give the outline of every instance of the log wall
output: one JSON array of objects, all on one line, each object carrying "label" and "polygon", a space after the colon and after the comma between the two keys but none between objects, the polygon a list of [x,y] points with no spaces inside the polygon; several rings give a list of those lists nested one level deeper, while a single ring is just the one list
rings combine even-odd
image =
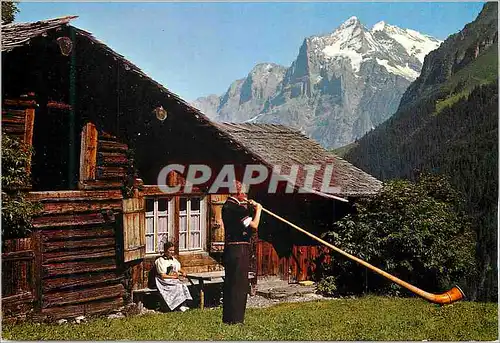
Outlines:
[{"label": "log wall", "polygon": [[34,117],[37,104],[35,101],[29,98],[23,99],[8,99],[4,100],[4,104],[2,110],[2,132],[10,136],[18,138],[30,146],[32,145]]},{"label": "log wall", "polygon": [[[130,163],[128,155],[128,145],[120,143],[116,137],[103,132],[98,133],[92,124],[87,124],[82,131],[81,156],[81,163],[80,168],[86,173],[80,173],[81,178],[79,188],[87,190],[112,189],[121,189],[128,173]],[[97,139],[94,135],[97,134]]]},{"label": "log wall", "polygon": [[34,309],[36,296],[35,269],[35,260],[34,247],[32,238],[26,238],[7,240],[2,243],[2,314],[4,318],[11,318],[25,315]]},{"label": "log wall", "polygon": [[291,252],[290,256],[279,256],[271,243],[261,240],[257,242],[256,254],[257,264],[257,276],[263,277],[266,276],[278,276],[282,279],[291,282],[297,282],[311,279],[316,269],[316,260],[325,249],[321,246],[300,246],[294,245]]},{"label": "log wall", "polygon": [[121,230],[122,197],[121,190],[109,191],[64,191],[34,192],[28,193],[31,199],[40,201],[43,205],[43,215],[34,218],[35,238],[38,242],[36,267],[39,292],[37,315],[42,318],[59,319],[99,313],[120,307],[123,303],[124,288],[121,282],[123,277],[119,268],[120,259],[119,252],[118,231]]}]

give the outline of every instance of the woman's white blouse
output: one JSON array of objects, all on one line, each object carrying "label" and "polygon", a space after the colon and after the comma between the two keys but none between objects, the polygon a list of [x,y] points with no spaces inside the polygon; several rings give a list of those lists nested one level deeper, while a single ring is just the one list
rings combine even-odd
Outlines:
[{"label": "woman's white blouse", "polygon": [[171,258],[173,259],[165,259],[163,256],[157,259],[156,259],[155,263],[158,274],[159,273],[167,274],[167,271],[170,266],[173,266],[172,271],[174,272],[178,272],[181,268],[180,262],[173,257]]}]

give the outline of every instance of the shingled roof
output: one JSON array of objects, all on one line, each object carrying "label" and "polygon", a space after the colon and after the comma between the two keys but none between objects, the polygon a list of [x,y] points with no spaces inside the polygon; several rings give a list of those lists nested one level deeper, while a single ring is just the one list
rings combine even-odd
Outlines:
[{"label": "shingled roof", "polygon": [[[327,151],[316,142],[294,129],[281,125],[244,123],[240,124],[230,123],[213,123],[255,156],[259,158],[261,162],[270,167],[277,165],[288,168],[293,165],[303,166],[308,165],[317,165],[323,168],[329,164],[333,165],[333,181],[331,185],[340,188],[338,192],[331,193],[340,196],[358,196],[375,194],[381,189],[382,182],[334,154]],[[312,184],[314,190],[321,191],[322,171],[319,171]],[[303,169],[299,169],[297,183],[303,185],[305,174]]]},{"label": "shingled roof", "polygon": [[[200,111],[183,100],[147,75],[138,67],[97,39],[90,33],[81,29],[71,26],[77,35],[83,36],[92,41],[94,45],[113,57],[125,70],[149,81],[163,93],[183,107],[184,111],[190,114],[205,127],[214,129],[228,144],[244,150],[250,153],[264,164],[271,168],[275,165],[280,165],[284,167],[282,173],[286,172],[286,168],[292,165],[320,165],[324,168],[328,164],[333,164],[334,170],[335,186],[340,186],[340,191],[332,194],[340,196],[359,196],[376,194],[380,189],[383,183],[339,157],[325,150],[317,143],[296,130],[281,125],[261,124],[214,123]],[[58,30],[69,25],[70,21],[77,18],[76,15],[29,23],[15,23],[2,26],[1,47],[3,53],[25,45],[29,43],[31,39],[41,36],[46,36],[50,30]],[[322,195],[326,195],[319,191],[321,187],[321,173],[317,173],[313,183],[313,190]],[[300,169],[297,179],[298,183],[304,182],[305,178],[304,170]]]},{"label": "shingled roof", "polygon": [[63,17],[48,20],[31,23],[13,23],[2,26],[1,47],[1,51],[9,51],[15,48],[28,44],[31,39],[39,36],[46,35],[49,30],[58,29],[68,24],[72,20],[77,18],[77,16],[67,16]]}]

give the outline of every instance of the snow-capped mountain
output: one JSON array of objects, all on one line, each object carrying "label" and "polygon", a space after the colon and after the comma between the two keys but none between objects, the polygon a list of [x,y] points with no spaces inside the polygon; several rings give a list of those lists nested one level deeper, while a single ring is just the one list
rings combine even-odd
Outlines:
[{"label": "snow-capped mountain", "polygon": [[413,30],[400,28],[381,21],[368,30],[356,17],[351,17],[330,34],[305,38],[296,59],[289,68],[269,63],[258,64],[245,79],[236,80],[218,102],[211,98],[198,98],[193,105],[211,114],[216,113],[215,120],[239,122],[246,121],[286,124],[300,129],[326,147],[337,147],[350,143],[385,120],[396,111],[402,95],[411,82],[417,78],[420,72],[425,56],[440,45],[441,41]]},{"label": "snow-capped mountain", "polygon": [[322,53],[325,59],[349,58],[354,73],[359,73],[361,64],[371,59],[375,59],[377,63],[385,67],[389,73],[399,75],[409,80],[413,81],[418,75],[426,55],[439,46],[441,42],[434,38],[409,29],[402,29],[395,26],[389,25],[382,21],[375,24],[369,32],[356,17],[351,17],[330,35],[310,38],[315,54]]}]

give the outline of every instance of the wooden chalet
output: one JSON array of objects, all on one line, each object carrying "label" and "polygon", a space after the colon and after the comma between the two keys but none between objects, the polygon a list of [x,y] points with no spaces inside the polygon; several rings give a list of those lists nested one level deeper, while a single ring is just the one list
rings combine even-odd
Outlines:
[{"label": "wooden chalet", "polygon": [[[69,24],[75,17],[65,17],[32,23],[2,25],[2,133],[17,137],[35,149],[30,165],[31,179],[30,198],[43,203],[43,212],[34,219],[34,232],[30,237],[2,242],[2,311],[5,317],[31,313],[37,318],[67,318],[104,312],[118,308],[128,301],[133,291],[147,287],[149,272],[153,261],[161,252],[165,239],[174,241],[182,264],[188,271],[207,272],[221,270],[220,257],[224,233],[219,211],[228,194],[207,194],[208,184],[195,188],[191,194],[180,193],[167,195],[156,186],[160,169],[171,163],[209,165],[216,174],[226,163],[238,165],[238,178],[246,164],[263,164],[271,170],[276,163],[283,166],[315,164],[334,164],[334,180],[341,190],[333,195],[350,198],[375,194],[382,187],[379,181],[336,156],[329,153],[299,132],[277,125],[212,123],[206,116],[142,72],[139,68],[85,31]],[[277,275],[290,281],[306,279],[315,265],[311,262],[318,254],[317,244],[263,214],[263,220],[255,246],[253,268],[258,276]],[[314,194],[284,194],[286,184],[280,183],[277,194],[268,195],[264,185],[250,188],[250,195],[268,208],[314,232],[326,230],[331,223],[349,211],[349,204],[332,199],[331,194],[322,193],[316,179],[313,184]],[[168,174],[168,185],[183,184],[183,175],[172,173]]]}]

